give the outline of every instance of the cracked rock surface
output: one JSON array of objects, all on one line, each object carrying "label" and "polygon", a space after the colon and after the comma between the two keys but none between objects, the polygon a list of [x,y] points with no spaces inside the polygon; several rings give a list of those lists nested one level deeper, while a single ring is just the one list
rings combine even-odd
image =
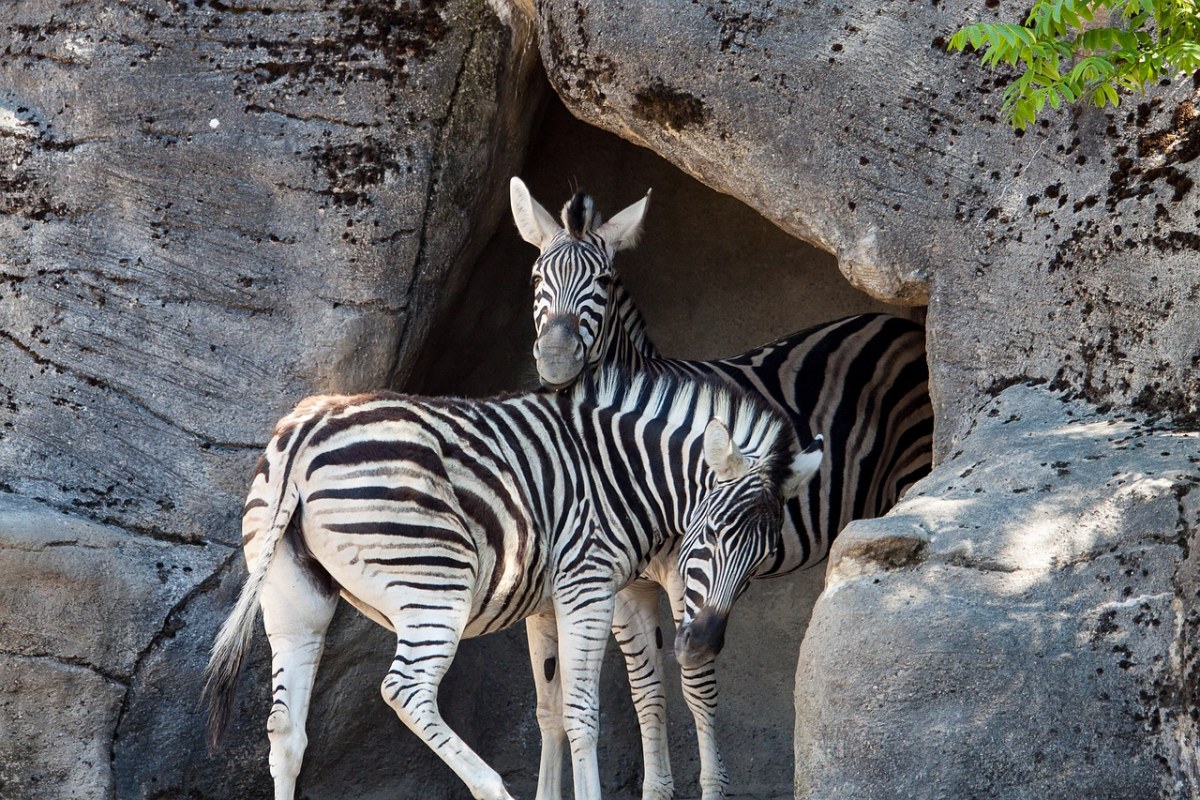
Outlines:
[{"label": "cracked rock surface", "polygon": [[1199,785],[1194,756],[1200,583],[1192,552],[1200,522],[1200,434],[1175,430],[1143,417],[1108,415],[1040,388],[1016,386],[1005,391],[982,409],[960,449],[918,485],[886,518],[854,523],[844,531],[831,552],[826,590],[816,604],[796,669],[796,797],[1121,798],[1189,797]]},{"label": "cracked rock surface", "polygon": [[[0,378],[0,653],[0,798],[224,796],[198,780],[195,763],[206,763],[195,705],[205,650],[242,577],[239,517],[248,474],[275,420],[307,393],[402,387],[421,349],[443,291],[455,287],[507,207],[506,179],[521,163],[537,93],[529,78],[537,60],[528,25],[483,3],[453,0],[393,5],[352,0],[215,2],[31,0],[5,6],[0,22]],[[257,748],[243,778],[236,755],[225,764],[225,786],[260,795],[265,771]],[[353,662],[357,638],[350,621],[343,657]],[[261,744],[261,714],[242,718]]]},{"label": "cracked rock surface", "polygon": [[848,280],[887,303],[927,304],[932,397],[938,420],[935,448],[940,458],[950,454],[986,393],[1029,378],[1050,381],[1103,403],[1200,419],[1200,315],[1194,313],[1200,290],[1194,255],[1200,248],[1200,188],[1196,184],[1200,139],[1200,83],[1190,77],[1125,100],[1117,111],[1081,106],[1052,114],[1020,136],[997,117],[1005,74],[983,71],[975,54],[947,54],[945,42],[957,27],[969,21],[1019,22],[1020,10],[999,2],[922,3],[834,0],[781,3],[770,0],[594,0],[543,0],[535,7],[549,80],[576,116],[649,147],[711,187],[738,197],[784,229],[834,254]]}]

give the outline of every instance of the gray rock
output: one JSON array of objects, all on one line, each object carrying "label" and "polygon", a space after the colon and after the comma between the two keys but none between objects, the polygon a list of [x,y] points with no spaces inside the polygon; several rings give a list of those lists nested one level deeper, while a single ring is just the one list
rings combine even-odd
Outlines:
[{"label": "gray rock", "polygon": [[192,542],[211,537],[237,543],[237,505],[212,499],[241,493],[245,474],[273,422],[299,398],[315,391],[359,391],[405,380],[432,319],[441,286],[472,260],[504,208],[503,181],[520,163],[533,97],[525,97],[535,59],[524,26],[512,31],[481,4],[461,2],[387,8],[350,0],[319,7],[254,2],[236,10],[147,2],[111,9],[108,3],[64,4],[42,0],[5,12],[15,39],[0,69],[0,119],[12,135],[0,137],[6,167],[0,233],[0,385],[0,401],[7,406],[0,471],[6,489],[145,532]]},{"label": "gray rock", "polygon": [[1140,798],[1187,797],[1196,790],[1194,702],[1200,586],[1189,550],[1200,525],[1196,495],[1200,436],[1157,426],[1141,417],[1113,417],[1037,388],[1010,387],[984,409],[956,455],[943,463],[883,519],[855,522],[844,531],[831,552],[827,582],[801,646],[796,688],[796,796],[863,798]]},{"label": "gray rock", "polygon": [[83,800],[107,800],[113,796],[113,778],[109,765],[112,731],[119,713],[126,687],[88,668],[73,665],[52,657],[29,657],[0,654],[0,797],[4,800],[57,800],[62,797]]},{"label": "gray rock", "polygon": [[120,528],[96,524],[11,495],[0,495],[0,575],[8,576],[0,585],[0,608],[10,610],[0,621],[0,652],[28,658],[47,658],[90,669],[113,682],[129,681],[145,652],[161,639],[173,635],[171,613],[192,599],[205,579],[231,558],[228,547],[187,545],[130,535]]},{"label": "gray rock", "polygon": [[[5,51],[0,63],[0,583],[0,766],[0,795],[19,797],[231,796],[263,785],[262,703],[234,734],[256,743],[211,762],[203,753],[196,700],[207,647],[242,578],[239,518],[249,472],[276,419],[304,394],[386,388],[407,381],[445,291],[458,284],[507,206],[506,179],[520,167],[542,84],[531,80],[538,61],[527,21],[468,0],[391,4],[343,0],[328,3],[78,2],[36,0],[4,8]],[[343,664],[380,651],[368,635],[342,640]]]},{"label": "gray rock", "polygon": [[923,4],[830,0],[782,4],[759,0],[648,0],[641,2],[549,0],[536,5],[541,47],[551,82],[576,116],[651,148],[706,184],[741,199],[779,226],[837,256],[843,275],[870,294],[895,303],[929,304],[929,350],[939,458],[951,454],[988,392],[1026,378],[1050,381],[1104,403],[1197,419],[1200,411],[1200,316],[1193,312],[1200,291],[1195,230],[1200,198],[1193,179],[1200,124],[1193,82],[1185,78],[1111,111],[1082,106],[1054,113],[1019,137],[997,118],[1002,77],[980,69],[976,55],[946,53],[946,38],[968,21],[1018,21],[1019,11],[990,2]]}]

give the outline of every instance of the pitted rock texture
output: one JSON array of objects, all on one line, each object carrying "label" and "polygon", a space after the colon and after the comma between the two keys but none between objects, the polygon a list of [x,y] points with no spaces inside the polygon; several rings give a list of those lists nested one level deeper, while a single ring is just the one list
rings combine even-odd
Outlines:
[{"label": "pitted rock texture", "polygon": [[826,589],[818,601],[800,652],[796,689],[796,797],[1047,798],[1186,798],[1200,789],[1195,763],[1200,586],[1192,552],[1200,526],[1200,434],[1164,427],[1160,420],[1108,414],[1043,389],[1017,385],[983,408],[958,451],[918,485],[886,518],[854,523],[844,531],[831,552]]},{"label": "pitted rock texture", "polygon": [[1200,420],[1200,273],[1195,270],[1200,210],[1195,161],[1200,152],[1200,84],[1188,78],[1129,99],[1116,111],[1081,106],[1048,115],[1022,136],[996,118],[1006,75],[983,71],[975,54],[947,54],[945,42],[957,27],[971,21],[1019,21],[1021,10],[989,0],[965,4],[822,0],[786,4],[763,0],[649,0],[645,2],[545,0],[536,4],[541,48],[551,82],[576,116],[652,148],[710,186],[739,197],[780,227],[837,255],[842,272],[859,287],[892,303],[929,304],[929,345],[939,458],[951,454],[981,399],[1017,380],[1042,379],[1101,403]]},{"label": "pitted rock texture", "polygon": [[5,213],[0,218],[0,371],[0,402],[6,406],[0,469],[5,489],[156,535],[235,542],[236,509],[212,501],[212,492],[242,491],[242,466],[291,403],[311,391],[361,391],[406,378],[441,286],[479,247],[503,208],[502,180],[520,163],[530,56],[528,42],[475,3],[429,3],[386,12],[369,3],[172,3],[147,1],[120,5],[28,2],[6,12],[4,27],[12,40],[0,71],[0,143],[5,152]]},{"label": "pitted rock texture", "polygon": [[[0,712],[0,797],[130,796],[228,797],[197,778],[200,761],[241,793],[262,794],[267,780],[262,755],[209,763],[201,745],[196,699],[206,648],[242,577],[239,521],[247,477],[274,421],[305,394],[403,386],[420,352],[442,291],[457,284],[507,207],[506,178],[519,170],[542,84],[531,80],[538,59],[527,20],[466,0],[388,3],[292,0],[135,0],[123,3],[28,0],[0,11],[0,393],[0,559],[6,565],[0,593],[0,649],[5,693]],[[260,744],[262,715],[240,719]],[[353,663],[357,637],[351,633],[341,656]]]},{"label": "pitted rock texture", "polygon": [[0,798],[58,796],[68,788],[78,797],[110,798],[113,781],[109,768],[115,726],[125,710],[131,684],[147,657],[183,628],[177,612],[213,585],[212,575],[229,555],[221,548],[178,544],[144,537],[48,509],[43,505],[6,494],[0,496],[0,601],[0,730]]}]

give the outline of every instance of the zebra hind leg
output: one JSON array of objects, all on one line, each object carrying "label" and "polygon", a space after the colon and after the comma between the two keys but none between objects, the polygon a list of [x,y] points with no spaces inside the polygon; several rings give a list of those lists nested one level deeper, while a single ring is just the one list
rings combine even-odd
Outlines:
[{"label": "zebra hind leg", "polygon": [[470,608],[470,596],[452,599],[443,594],[435,602],[450,612],[437,619],[418,614],[398,615],[390,618],[397,635],[396,655],[381,687],[383,697],[409,729],[426,743],[462,780],[477,800],[514,800],[505,788],[501,776],[485,763],[443,720],[437,701],[438,688],[454,657]]},{"label": "zebra hind leg", "polygon": [[660,585],[640,578],[617,594],[614,609],[613,632],[623,653],[642,738],[644,769],[642,800],[671,800],[674,794],[667,736],[667,710],[662,658],[663,638],[658,611]]},{"label": "zebra hind leg", "polygon": [[566,739],[563,717],[561,673],[558,662],[558,636],[555,617],[552,611],[527,617],[526,630],[537,698],[536,714],[542,740],[536,800],[562,800],[562,774],[564,747]]},{"label": "zebra hind leg", "polygon": [[337,604],[338,594],[324,575],[314,575],[313,568],[300,560],[291,547],[286,547],[272,563],[266,577],[261,600],[264,624],[272,652],[272,702],[267,724],[270,747],[269,765],[275,788],[275,800],[292,800],[307,741],[305,727],[315,676],[323,649],[326,632]]}]

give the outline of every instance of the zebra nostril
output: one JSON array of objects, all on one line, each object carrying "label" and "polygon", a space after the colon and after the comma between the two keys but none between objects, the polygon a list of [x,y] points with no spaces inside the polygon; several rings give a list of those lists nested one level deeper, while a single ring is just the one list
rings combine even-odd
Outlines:
[{"label": "zebra nostril", "polygon": [[540,357],[540,342],[536,338],[533,347],[533,357],[536,359]]},{"label": "zebra nostril", "polygon": [[578,339],[575,341],[574,355],[575,360],[582,360],[585,354],[585,349],[582,340]]},{"label": "zebra nostril", "polygon": [[692,633],[690,625],[686,625],[679,630],[677,638],[677,646],[686,650],[690,645],[692,637]]}]

